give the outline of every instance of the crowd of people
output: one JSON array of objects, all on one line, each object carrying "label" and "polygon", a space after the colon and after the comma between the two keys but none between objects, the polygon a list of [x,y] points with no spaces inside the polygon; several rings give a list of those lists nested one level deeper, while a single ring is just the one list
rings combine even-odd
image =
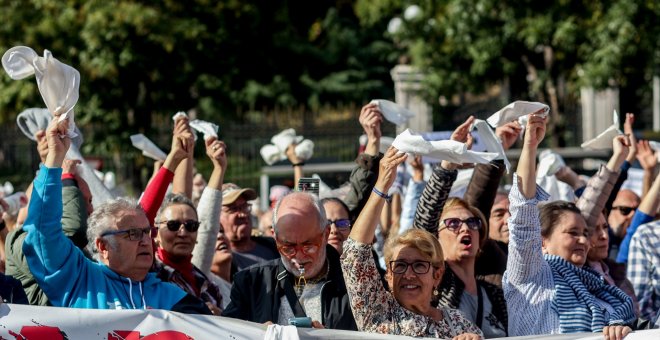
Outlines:
[{"label": "crowd of people", "polygon": [[[603,333],[607,339],[621,339],[633,331],[660,327],[660,222],[656,221],[660,200],[660,177],[656,176],[658,160],[648,141],[637,141],[632,130],[634,115],[627,114],[623,133],[612,140],[613,156],[589,179],[582,178],[564,164],[555,177],[570,187],[576,200],[554,200],[538,183],[537,150],[545,135],[547,116],[542,111],[529,112],[525,127],[515,120],[494,129],[504,151],[519,143],[522,149],[515,173],[508,179],[503,159],[484,164],[457,164],[444,160],[427,168],[419,156],[409,156],[392,147],[380,153],[382,114],[374,103],[363,107],[358,120],[368,138],[342,196],[329,198],[280,186],[272,190],[269,210],[258,211],[256,190],[225,181],[228,145],[214,137],[205,139],[205,150],[213,166],[211,175],[195,173],[194,135],[186,117],[175,120],[170,153],[156,170],[139,199],[120,197],[92,206],[93,192],[78,173],[79,160],[65,159],[71,140],[67,137],[68,121],[56,119],[34,136],[42,163],[26,193],[29,203],[15,215],[9,214],[7,201],[0,199],[4,211],[0,237],[4,244],[4,272],[0,292],[3,302],[62,307],[102,309],[162,309],[185,313],[216,315],[260,323],[286,325],[308,319],[311,327],[424,337],[470,339],[581,332]],[[621,187],[636,159],[645,171],[642,196]],[[471,146],[472,116],[455,129],[450,139]],[[304,176],[305,162],[297,158],[292,145],[286,153],[293,168],[295,184]],[[473,168],[465,189],[455,190],[459,170]],[[501,182],[512,182],[510,189],[504,190]]]}]

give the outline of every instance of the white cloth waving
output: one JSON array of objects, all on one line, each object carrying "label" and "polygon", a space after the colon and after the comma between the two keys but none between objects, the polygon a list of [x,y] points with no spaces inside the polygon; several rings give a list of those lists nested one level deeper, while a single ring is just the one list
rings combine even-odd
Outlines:
[{"label": "white cloth waving", "polygon": [[35,74],[39,90],[49,112],[60,117],[60,121],[67,118],[69,119],[68,137],[72,138],[76,137],[73,109],[79,98],[80,73],[72,67],[62,63],[53,57],[50,51],[44,49],[44,57],[39,57],[35,51],[28,47],[22,46],[17,46],[8,50],[2,57],[2,66],[12,79],[19,80]]},{"label": "white cloth waving", "polygon": [[412,133],[409,129],[407,129],[397,136],[392,144],[397,149],[402,152],[426,156],[432,158],[439,160],[446,160],[455,163],[487,163],[499,156],[498,153],[484,152],[477,152],[468,150],[466,144],[452,140],[432,141],[426,141],[421,135]]}]

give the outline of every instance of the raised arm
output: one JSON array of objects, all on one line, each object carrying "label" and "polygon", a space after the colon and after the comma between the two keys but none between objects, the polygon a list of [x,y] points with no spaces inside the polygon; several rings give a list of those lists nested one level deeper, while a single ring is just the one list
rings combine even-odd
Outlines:
[{"label": "raised arm", "polygon": [[[417,206],[413,223],[413,227],[427,230],[434,235],[437,235],[439,221],[442,211],[444,205],[450,192],[452,186],[457,176],[457,171],[458,165],[444,160],[439,165],[435,166],[431,177],[425,187]],[[455,129],[450,139],[465,143],[471,146],[472,140],[469,129],[475,118],[470,116],[465,122]]]},{"label": "raised arm", "polygon": [[646,140],[640,140],[637,146],[638,149],[637,158],[643,170],[643,196],[645,197],[649,191],[652,185],[653,181],[657,174],[657,167],[658,159],[654,150],[650,146],[649,142]]},{"label": "raised arm", "polygon": [[183,149],[186,151],[187,155],[175,169],[172,192],[182,194],[192,200],[192,185],[194,161],[194,144],[195,142],[193,133],[190,127],[188,118],[180,118],[175,121],[175,129],[174,134],[181,137]]},{"label": "raised arm", "polygon": [[356,218],[362,209],[369,197],[371,191],[378,176],[378,164],[382,156],[379,152],[381,133],[382,114],[378,109],[377,104],[367,104],[362,109],[360,114],[359,121],[368,139],[365,151],[357,157],[356,161],[357,165],[353,170],[349,179],[350,189],[346,196],[345,202],[350,210],[351,218]]},{"label": "raised arm", "polygon": [[192,263],[201,270],[204,274],[209,275],[215,251],[215,247],[218,234],[220,227],[220,216],[222,204],[222,186],[227,165],[226,148],[224,142],[212,138],[205,141],[206,147],[206,153],[213,165],[213,170],[207,186],[204,190],[201,197],[197,208],[200,225],[198,232],[197,243],[193,250],[193,254]]},{"label": "raised arm", "polygon": [[183,131],[181,127],[183,123],[178,120],[175,124],[172,141],[172,146],[166,159],[156,176],[149,182],[140,200],[140,206],[144,209],[149,222],[153,224],[158,211],[161,205],[169,185],[172,181],[174,176],[174,172],[180,164],[182,160],[188,157],[188,148],[194,147],[189,142],[190,137]]},{"label": "raised arm", "polygon": [[291,163],[293,168],[294,174],[294,188],[298,188],[299,181],[303,176],[303,169],[305,162],[296,155],[295,150],[296,144],[292,144],[287,147],[286,154],[288,159]]},{"label": "raised arm", "polygon": [[616,262],[621,263],[627,263],[628,261],[630,250],[630,243],[640,225],[653,221],[655,218],[656,212],[660,203],[660,176],[657,176],[653,182],[647,194],[643,198],[640,204],[634,214],[630,224],[626,231],[626,234],[620,245],[619,252],[616,259]]},{"label": "raised arm", "polygon": [[[477,164],[464,196],[465,200],[473,206],[477,207],[484,215],[487,221],[490,217],[490,214],[497,192],[501,179],[506,169],[503,160],[494,160],[487,164]],[[515,142],[519,136],[522,129],[518,121],[514,121],[496,128],[495,134],[500,139],[502,146],[505,151],[509,149]]]},{"label": "raised arm", "polygon": [[538,193],[535,180],[536,164],[536,157],[538,146],[545,134],[545,118],[532,114],[528,122],[523,147],[514,180],[513,187],[509,195],[511,216],[509,220],[509,251],[506,274],[504,278],[505,292],[509,290],[505,287],[512,285],[516,286],[528,283],[540,272],[550,270],[548,266],[543,260],[539,212],[537,204],[542,200],[547,199],[548,195],[540,188]]},{"label": "raised arm", "polygon": [[613,140],[613,155],[605,166],[601,166],[598,172],[591,177],[583,193],[575,204],[580,210],[583,217],[584,217],[588,227],[595,227],[599,216],[603,210],[610,195],[618,176],[618,172],[629,152],[629,141],[627,136],[623,135],[618,135]]},{"label": "raised arm", "polygon": [[381,212],[386,201],[382,195],[386,195],[396,176],[396,167],[406,159],[406,154],[402,153],[398,154],[398,150],[394,147],[390,147],[380,163],[379,170],[379,175],[373,190],[359,216],[352,228],[349,237],[358,242],[365,244],[371,244],[373,241],[377,223]]}]

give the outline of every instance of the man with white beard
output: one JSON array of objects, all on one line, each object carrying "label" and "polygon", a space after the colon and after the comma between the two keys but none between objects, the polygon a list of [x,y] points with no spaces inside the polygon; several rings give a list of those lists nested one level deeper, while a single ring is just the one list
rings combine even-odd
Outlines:
[{"label": "man with white beard", "polygon": [[283,197],[277,204],[273,213],[273,227],[280,258],[241,271],[236,274],[232,288],[230,304],[222,315],[260,323],[274,323],[288,325],[288,319],[296,317],[310,317],[314,327],[350,330],[357,330],[350,307],[339,260],[339,255],[333,247],[327,244],[330,228],[323,208],[316,196],[303,192],[294,192]]}]

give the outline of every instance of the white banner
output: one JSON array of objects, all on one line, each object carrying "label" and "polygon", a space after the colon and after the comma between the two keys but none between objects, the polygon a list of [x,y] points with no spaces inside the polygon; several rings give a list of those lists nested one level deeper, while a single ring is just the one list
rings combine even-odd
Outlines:
[{"label": "white banner", "polygon": [[[202,339],[253,340],[257,339],[276,340],[339,339],[414,339],[409,337],[325,329],[326,330],[300,328],[291,332],[293,326],[281,327],[276,331],[271,330],[267,336],[267,326],[235,319],[212,316],[190,315],[160,310],[104,310],[46,307],[6,304],[1,304],[0,309],[0,339],[53,340],[67,339],[102,340],[179,340]],[[533,336],[518,339],[542,339],[546,340],[565,339],[602,339],[602,335],[586,334],[565,334],[550,336]],[[631,333],[625,340],[660,339],[660,329]]]}]

